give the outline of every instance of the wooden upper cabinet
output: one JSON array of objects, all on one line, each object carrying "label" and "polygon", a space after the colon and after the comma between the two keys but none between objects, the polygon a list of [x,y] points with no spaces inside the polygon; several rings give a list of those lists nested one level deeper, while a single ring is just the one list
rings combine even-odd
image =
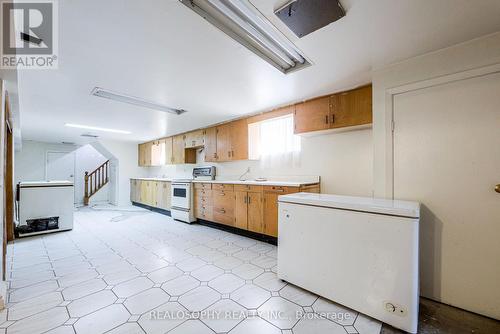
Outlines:
[{"label": "wooden upper cabinet", "polygon": [[172,158],[173,156],[172,163],[175,164],[180,164],[184,163],[185,157],[184,135],[177,135],[172,138],[173,142],[172,143]]},{"label": "wooden upper cabinet", "polygon": [[230,159],[233,160],[243,160],[248,159],[248,124],[246,119],[242,119],[230,123],[230,150],[231,154]]},{"label": "wooden upper cabinet", "polygon": [[200,147],[204,145],[204,130],[195,130],[197,131],[192,131],[185,134],[185,148],[193,148]]},{"label": "wooden upper cabinet", "polygon": [[165,143],[165,147],[164,145],[165,151],[165,164],[172,164],[173,162],[173,137],[168,137],[164,139]]},{"label": "wooden upper cabinet", "polygon": [[345,92],[336,94],[331,97],[331,105],[332,111],[331,128],[339,128],[353,126],[363,125],[372,123],[372,86],[370,85]]},{"label": "wooden upper cabinet", "polygon": [[205,161],[208,162],[213,162],[217,161],[217,129],[216,127],[213,127],[203,130],[204,134],[204,145]]},{"label": "wooden upper cabinet", "polygon": [[142,167],[152,166],[152,154],[153,142],[146,142],[148,143],[139,144],[138,147],[138,165]]},{"label": "wooden upper cabinet", "polygon": [[295,106],[294,121],[294,133],[298,134],[323,130],[341,128],[364,125],[372,123],[372,86],[370,85],[339,93],[329,96],[323,97],[300,103]]},{"label": "wooden upper cabinet", "polygon": [[231,123],[228,123],[217,126],[216,147],[217,157],[217,161],[231,161],[231,149],[232,151],[231,142],[231,137],[232,127]]},{"label": "wooden upper cabinet", "polygon": [[146,150],[145,144],[139,144],[138,147],[138,165],[142,167],[146,166],[145,165],[145,148]]},{"label": "wooden upper cabinet", "polygon": [[222,161],[243,160],[248,159],[248,124],[246,119],[239,120],[217,126],[216,144],[217,160],[215,161]]},{"label": "wooden upper cabinet", "polygon": [[185,135],[177,135],[172,137],[172,162],[173,164],[196,163],[196,150],[192,149],[185,149]]},{"label": "wooden upper cabinet", "polygon": [[295,105],[294,122],[294,133],[297,134],[321,130],[325,130],[330,128],[330,97],[327,96],[300,103]]},{"label": "wooden upper cabinet", "polygon": [[154,166],[160,166],[165,164],[165,139],[161,139],[152,142],[151,153],[151,165]]}]

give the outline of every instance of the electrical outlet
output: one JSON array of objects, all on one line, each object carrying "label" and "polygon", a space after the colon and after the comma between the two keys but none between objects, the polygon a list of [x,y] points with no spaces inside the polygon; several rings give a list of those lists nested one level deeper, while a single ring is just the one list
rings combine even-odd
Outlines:
[{"label": "electrical outlet", "polygon": [[390,302],[386,301],[385,303],[384,301],[384,307],[387,312],[403,317],[407,315],[407,311],[405,307],[402,306],[395,303]]}]

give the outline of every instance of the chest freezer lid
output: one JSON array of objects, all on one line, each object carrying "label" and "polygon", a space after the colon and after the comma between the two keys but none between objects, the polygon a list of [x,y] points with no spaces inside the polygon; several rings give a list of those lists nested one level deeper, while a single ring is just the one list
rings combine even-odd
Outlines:
[{"label": "chest freezer lid", "polygon": [[325,207],[365,212],[370,213],[391,215],[415,218],[419,218],[420,214],[420,203],[416,202],[397,200],[379,199],[375,198],[363,197],[345,196],[326,194],[304,193],[293,193],[295,194],[282,195],[277,198],[279,202],[291,203],[314,206]]},{"label": "chest freezer lid", "polygon": [[55,180],[51,181],[24,181],[19,183],[20,188],[27,187],[44,187],[65,186],[73,186],[73,182],[64,180]]}]

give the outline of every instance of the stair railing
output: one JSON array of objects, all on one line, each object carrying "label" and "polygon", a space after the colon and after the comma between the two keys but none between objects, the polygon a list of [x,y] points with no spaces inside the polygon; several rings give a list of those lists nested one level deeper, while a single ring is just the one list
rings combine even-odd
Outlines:
[{"label": "stair railing", "polygon": [[84,205],[88,205],[90,198],[109,182],[109,160],[105,162],[90,173],[86,171],[85,174],[84,199]]}]

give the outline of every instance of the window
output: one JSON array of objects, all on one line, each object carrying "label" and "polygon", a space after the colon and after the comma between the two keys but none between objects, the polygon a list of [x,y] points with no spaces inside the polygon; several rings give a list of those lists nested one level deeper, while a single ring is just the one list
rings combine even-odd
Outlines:
[{"label": "window", "polygon": [[294,125],[293,114],[270,119],[255,123],[249,124],[249,153],[250,159],[258,160],[259,159],[265,163],[270,162],[274,164],[279,163],[290,163],[298,160],[298,156],[301,149],[301,138],[294,134]]}]

